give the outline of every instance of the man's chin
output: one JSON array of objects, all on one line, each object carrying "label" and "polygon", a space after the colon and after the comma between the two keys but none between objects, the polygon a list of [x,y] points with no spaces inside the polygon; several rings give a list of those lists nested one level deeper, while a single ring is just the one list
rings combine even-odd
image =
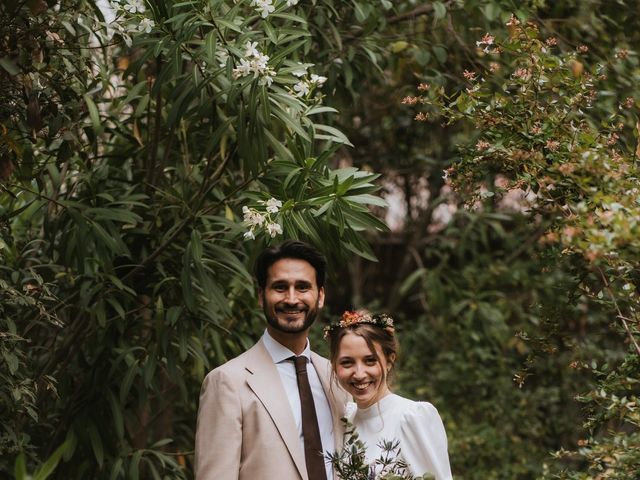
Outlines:
[{"label": "man's chin", "polygon": [[276,330],[282,333],[289,334],[298,334],[306,331],[314,321],[309,322],[308,316],[294,316],[278,315],[275,319],[271,319],[268,323]]},{"label": "man's chin", "polygon": [[305,319],[298,321],[283,321],[279,320],[275,328],[281,332],[294,334],[304,332],[308,327],[305,322]]}]

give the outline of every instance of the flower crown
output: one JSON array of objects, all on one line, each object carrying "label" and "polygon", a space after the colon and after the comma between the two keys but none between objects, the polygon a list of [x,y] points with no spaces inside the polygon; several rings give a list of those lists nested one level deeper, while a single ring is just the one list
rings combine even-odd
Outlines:
[{"label": "flower crown", "polygon": [[380,327],[381,328],[391,335],[394,335],[394,321],[392,317],[386,314],[373,314],[366,310],[359,310],[355,311],[345,311],[340,320],[329,325],[324,328],[324,338],[327,339],[332,332],[340,328],[346,328],[353,325],[360,324],[368,324]]}]

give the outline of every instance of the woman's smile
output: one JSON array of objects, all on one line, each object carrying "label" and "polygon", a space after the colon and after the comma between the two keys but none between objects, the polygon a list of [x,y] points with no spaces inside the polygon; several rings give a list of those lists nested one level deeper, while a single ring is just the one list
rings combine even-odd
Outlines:
[{"label": "woman's smile", "polygon": [[336,374],[341,385],[353,397],[359,408],[366,408],[372,405],[389,392],[386,382],[386,376],[387,362],[379,346],[375,344],[376,352],[372,351],[364,338],[354,333],[348,333],[341,339],[336,367]]}]

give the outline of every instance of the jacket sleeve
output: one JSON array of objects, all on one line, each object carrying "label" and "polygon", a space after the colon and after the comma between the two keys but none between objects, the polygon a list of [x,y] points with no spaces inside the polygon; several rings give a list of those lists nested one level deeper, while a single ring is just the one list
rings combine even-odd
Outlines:
[{"label": "jacket sleeve", "polygon": [[196,432],[195,449],[195,480],[237,480],[239,476],[242,444],[242,415],[240,399],[232,381],[225,373],[219,370],[214,370],[207,375],[203,383],[201,390]]}]

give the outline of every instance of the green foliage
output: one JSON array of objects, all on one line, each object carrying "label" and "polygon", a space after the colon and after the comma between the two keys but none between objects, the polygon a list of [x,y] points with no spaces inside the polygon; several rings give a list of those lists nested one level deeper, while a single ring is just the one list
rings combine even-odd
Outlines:
[{"label": "green foliage", "polygon": [[[626,337],[630,356],[624,361],[609,357],[596,390],[582,398],[590,407],[589,421],[584,425],[591,436],[574,456],[583,458],[590,472],[601,472],[609,478],[631,478],[637,474],[637,457],[638,422],[628,412],[627,401],[634,407],[638,392],[637,358],[640,352],[636,338],[638,294],[636,271],[639,255],[636,151],[632,139],[626,137],[636,125],[625,126],[625,117],[612,114],[602,121],[589,112],[598,101],[597,79],[604,78],[601,71],[589,73],[577,53],[554,54],[555,38],[540,40],[537,25],[523,23],[513,16],[508,23],[510,35],[503,42],[487,34],[477,44],[494,62],[483,72],[464,72],[469,86],[450,95],[436,85],[421,88],[428,93],[406,102],[423,105],[422,117],[440,116],[447,122],[468,121],[480,132],[479,136],[461,148],[461,159],[446,171],[454,189],[477,208],[495,208],[510,191],[518,189],[535,194],[535,201],[526,214],[534,225],[532,240],[540,246],[532,252],[546,275],[558,271],[574,275],[573,285],[560,284],[569,295],[566,302],[577,307],[582,303],[614,320],[613,329]],[[543,335],[553,331],[569,336],[565,312],[548,312],[545,323],[537,327]],[[584,478],[581,465],[574,472],[561,468],[560,478]],[[485,323],[500,317],[500,311],[486,305]],[[525,383],[527,372],[515,376],[520,385]],[[547,338],[539,346],[549,350],[550,344]],[[557,457],[572,457],[562,450]],[[578,53],[586,53],[587,47],[578,47]],[[476,303],[478,312],[482,315],[482,303]],[[551,467],[546,475],[556,478]],[[580,344],[571,348],[580,353]]]},{"label": "green foliage", "polygon": [[[0,448],[0,472],[13,472],[15,463],[24,477],[37,466],[58,478],[189,478],[199,386],[205,372],[251,346],[262,327],[248,266],[265,244],[292,237],[312,240],[335,261],[358,255],[375,258],[361,232],[386,230],[386,225],[369,212],[369,205],[381,206],[375,174],[354,168],[335,168],[333,157],[350,142],[341,130],[327,123],[337,111],[324,103],[323,89],[338,87],[343,70],[330,50],[332,43],[349,44],[349,69],[367,70],[376,58],[366,53],[367,34],[342,42],[355,14],[373,32],[377,27],[372,2],[343,2],[323,2],[310,10],[278,0],[273,11],[264,12],[249,1],[140,2],[116,3],[79,0],[50,8],[43,2],[4,2],[0,8],[4,70],[0,122],[1,233],[0,250],[0,352],[3,358],[0,412],[4,418]],[[243,207],[261,212],[275,201],[279,205],[258,228],[244,215]],[[63,454],[51,448],[66,444]],[[255,240],[243,236],[250,229]]]},{"label": "green foliage", "polygon": [[[455,478],[633,478],[638,469],[637,366],[638,237],[637,168],[638,32],[633,14],[638,2],[473,0],[440,2],[336,0],[293,5],[277,0],[265,19],[249,0],[150,1],[141,9],[108,9],[105,2],[9,2],[0,4],[0,183],[0,415],[0,472],[25,476],[40,467],[58,478],[189,478],[199,383],[206,371],[249,347],[262,326],[247,268],[263,245],[291,236],[309,239],[324,249],[338,274],[328,295],[329,311],[368,305],[401,318],[402,348],[399,388],[411,396],[434,402],[445,421]],[[378,184],[406,210],[395,231],[374,237],[368,233],[387,229],[368,209],[382,207]],[[430,116],[415,124],[399,100],[406,94],[431,101]],[[441,174],[451,166],[458,197]],[[476,45],[490,31],[496,43]],[[419,82],[431,87],[416,96],[413,89]],[[533,204],[520,201],[524,193],[537,195]],[[513,13],[522,24],[506,26]],[[524,21],[535,17],[540,32]],[[449,223],[441,213],[457,211]],[[477,201],[477,210],[458,208]],[[67,444],[60,460],[56,447]]]}]

